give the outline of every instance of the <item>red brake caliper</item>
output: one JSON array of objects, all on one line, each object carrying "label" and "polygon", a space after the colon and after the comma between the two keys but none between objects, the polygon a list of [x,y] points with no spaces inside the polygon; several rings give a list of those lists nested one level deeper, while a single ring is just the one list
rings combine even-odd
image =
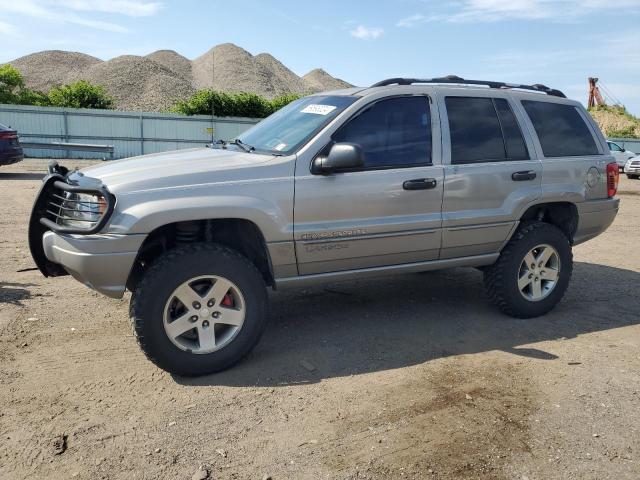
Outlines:
[{"label": "red brake caliper", "polygon": [[221,303],[221,305],[228,307],[233,307],[233,299],[230,293],[227,293],[224,297]]}]

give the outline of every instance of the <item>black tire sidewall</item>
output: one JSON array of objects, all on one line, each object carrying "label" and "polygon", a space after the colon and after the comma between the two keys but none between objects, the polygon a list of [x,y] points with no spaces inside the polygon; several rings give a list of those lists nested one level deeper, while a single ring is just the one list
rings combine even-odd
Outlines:
[{"label": "black tire sidewall", "polygon": [[[571,247],[565,235],[555,226],[545,224],[533,230],[518,241],[508,246],[510,250],[507,261],[503,264],[505,280],[503,296],[510,305],[515,316],[524,318],[540,316],[550,311],[562,298],[568,286],[572,272],[572,258]],[[560,270],[558,282],[552,292],[542,300],[536,301],[527,300],[520,292],[517,280],[521,264],[526,254],[534,248],[543,244],[547,244],[553,247],[558,253],[560,261]]]},{"label": "black tire sidewall", "polygon": [[[260,273],[245,258],[226,249],[191,249],[187,247],[184,252],[178,252],[158,261],[149,271],[143,280],[144,284],[136,297],[136,319],[146,352],[158,366],[170,372],[186,376],[207,374],[222,370],[234,364],[246,355],[258,341],[264,330],[268,315],[268,305],[265,285]],[[235,284],[241,291],[245,304],[245,318],[242,327],[234,339],[222,349],[206,354],[196,354],[185,351],[176,346],[168,337],[164,328],[164,308],[167,300],[179,285],[193,278],[205,275],[214,275],[226,278]]]}]

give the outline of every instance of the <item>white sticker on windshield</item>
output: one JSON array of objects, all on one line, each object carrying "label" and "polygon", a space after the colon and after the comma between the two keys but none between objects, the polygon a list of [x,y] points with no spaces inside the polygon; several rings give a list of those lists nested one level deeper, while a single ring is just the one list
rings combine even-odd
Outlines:
[{"label": "white sticker on windshield", "polygon": [[285,143],[281,143],[274,147],[275,150],[280,151],[286,148],[287,144]]},{"label": "white sticker on windshield", "polygon": [[319,115],[327,115],[337,108],[336,106],[316,104],[310,104],[301,111],[301,113],[309,113]]}]

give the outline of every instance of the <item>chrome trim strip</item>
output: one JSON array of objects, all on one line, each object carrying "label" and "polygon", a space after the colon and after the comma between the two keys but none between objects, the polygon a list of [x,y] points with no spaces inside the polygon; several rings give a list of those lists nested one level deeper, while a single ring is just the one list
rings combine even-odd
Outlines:
[{"label": "chrome trim strip", "polygon": [[403,231],[389,232],[367,234],[348,236],[350,235],[322,238],[309,240],[301,239],[296,240],[296,243],[307,245],[320,243],[335,242],[340,242],[356,240],[366,240],[378,238],[399,237],[412,235],[429,234],[437,233],[441,228],[436,229],[427,229]]}]

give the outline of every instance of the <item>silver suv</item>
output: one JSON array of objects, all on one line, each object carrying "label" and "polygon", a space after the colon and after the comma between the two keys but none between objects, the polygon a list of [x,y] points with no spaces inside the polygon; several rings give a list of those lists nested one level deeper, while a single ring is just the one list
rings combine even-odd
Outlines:
[{"label": "silver suv", "polygon": [[268,321],[268,289],[461,266],[481,268],[490,299],[507,315],[526,319],[546,314],[563,298],[572,273],[572,247],[601,234],[617,215],[618,168],[599,129],[581,105],[542,85],[516,85],[448,77],[426,80],[393,78],[371,86],[317,94],[295,101],[230,142],[220,142],[206,148],[147,155],[71,172],[53,163],[34,204],[29,231],[30,248],[36,264],[45,276],[68,275],[114,299],[131,290],[131,320],[141,348],[159,367],[179,375],[199,375],[226,369],[247,354],[257,343]]}]

